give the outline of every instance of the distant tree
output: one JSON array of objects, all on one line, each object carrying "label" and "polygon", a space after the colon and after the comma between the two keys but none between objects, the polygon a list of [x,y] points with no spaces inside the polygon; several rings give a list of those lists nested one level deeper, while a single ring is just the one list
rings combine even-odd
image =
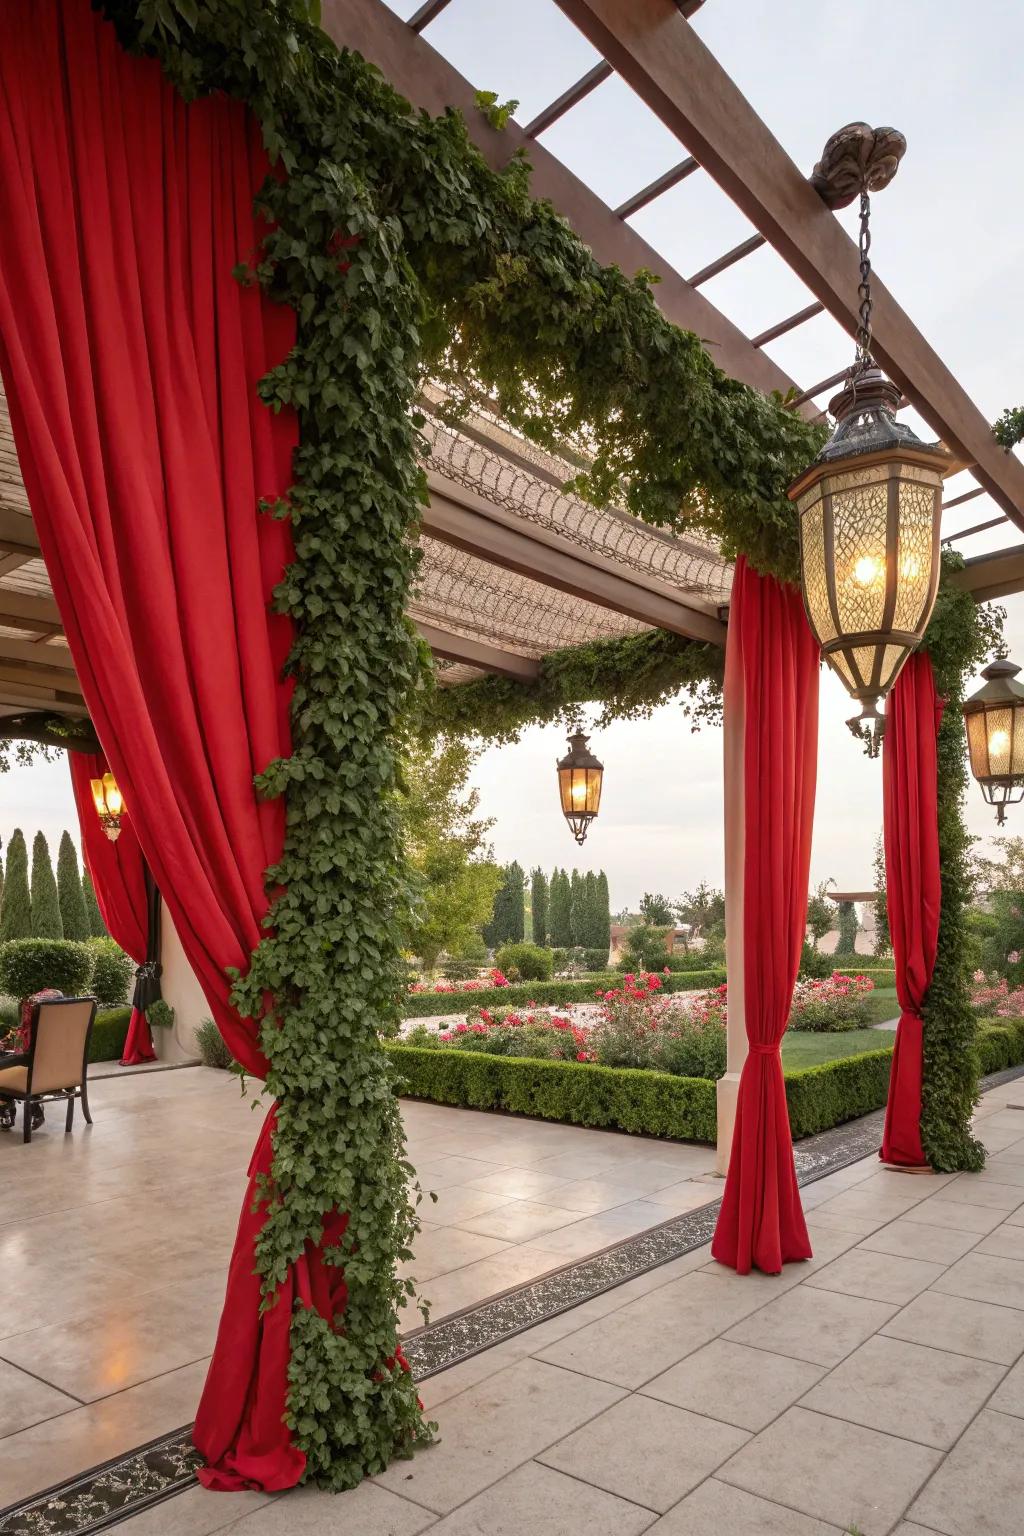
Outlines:
[{"label": "distant tree", "polygon": [[570,879],[570,923],[573,946],[582,946],[585,942],[586,916],[584,902],[584,885],[579,871],[574,867]]},{"label": "distant tree", "polygon": [[31,914],[31,903],[28,874],[28,855],[24,834],[18,827],[12,834],[8,847],[2,907],[0,911],[0,942],[32,937]]},{"label": "distant tree", "polygon": [[93,885],[90,874],[83,861],[82,880],[83,895],[89,927],[90,937],[101,937],[108,936],[108,932],[98,906]]},{"label": "distant tree", "polygon": [[[3,862],[1,857],[0,860],[0,909],[2,909],[2,898],[4,875]],[[0,840],[0,849],[2,849],[2,840]]]},{"label": "distant tree", "polygon": [[47,841],[42,831],[37,831],[33,844],[31,879],[31,914],[32,936],[38,938],[64,938],[56,881]]},{"label": "distant tree", "polygon": [[90,937],[90,932],[76,848],[69,832],[65,830],[60,840],[57,865],[57,889],[64,937],[70,940],[82,941]]},{"label": "distant tree", "polygon": [[836,926],[837,918],[837,906],[828,896],[828,888],[835,883],[831,878],[817,885],[813,894],[809,897],[807,911],[807,929],[810,934],[812,948],[816,950],[819,940]]},{"label": "distant tree", "polygon": [[856,938],[860,925],[854,901],[845,900],[838,903],[838,936],[836,952],[843,955],[855,952]]},{"label": "distant tree", "polygon": [[532,937],[534,944],[543,946],[548,943],[547,925],[548,921],[548,881],[542,870],[538,867],[532,871],[531,882]]},{"label": "distant tree", "polygon": [[494,899],[493,913],[490,922],[484,926],[484,937],[489,946],[495,949],[508,942],[522,942],[525,935],[525,873],[516,860],[502,868],[502,882]]},{"label": "distant tree", "polygon": [[684,892],[675,904],[675,914],[679,921],[690,929],[690,937],[706,937],[711,929],[725,921],[725,894],[721,889],[710,887],[705,880],[693,892]]},{"label": "distant tree", "polygon": [[660,894],[646,892],[643,896],[640,903],[640,913],[644,923],[653,926],[667,926],[673,924],[674,917],[672,904],[668,898]]},{"label": "distant tree", "polygon": [[891,935],[889,925],[886,886],[886,866],[883,833],[879,832],[876,842],[874,860],[875,891],[874,906],[875,934],[875,955],[885,955],[891,951]]},{"label": "distant tree", "polygon": [[627,969],[653,971],[662,970],[669,958],[668,939],[671,930],[644,923],[634,926],[628,933],[623,959]]},{"label": "distant tree", "polygon": [[599,926],[595,943],[595,947],[610,948],[611,936],[610,932],[611,920],[608,879],[603,869],[598,876],[598,904]]},{"label": "distant tree", "polygon": [[558,948],[572,948],[573,938],[571,923],[571,901],[569,877],[563,869],[556,869],[552,875],[549,890],[548,925],[549,940],[552,946]]},{"label": "distant tree", "polygon": [[442,738],[435,746],[411,748],[405,764],[404,793],[400,804],[404,845],[419,887],[420,898],[406,937],[407,946],[422,960],[425,969],[432,972],[443,950],[455,950],[472,939],[477,928],[491,912],[501,876],[490,856],[487,835],[492,823],[477,817],[479,793],[467,785],[475,754],[462,740]]}]

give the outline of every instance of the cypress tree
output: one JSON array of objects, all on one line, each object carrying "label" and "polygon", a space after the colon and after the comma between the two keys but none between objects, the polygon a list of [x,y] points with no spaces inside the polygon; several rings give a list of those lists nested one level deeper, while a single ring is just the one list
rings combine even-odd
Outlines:
[{"label": "cypress tree", "polygon": [[60,839],[57,867],[57,888],[64,938],[80,942],[90,937],[90,931],[76,849],[69,832],[65,830]]},{"label": "cypress tree", "polygon": [[586,947],[591,949],[599,947],[600,943],[599,933],[600,929],[599,900],[596,872],[588,871],[583,878],[584,889],[583,906],[585,914],[585,937],[583,941]]},{"label": "cypress tree", "polygon": [[548,920],[548,882],[542,870],[538,867],[531,872],[532,940],[535,944],[545,946],[548,942],[547,924]]},{"label": "cypress tree", "polygon": [[491,921],[484,928],[484,937],[490,948],[495,949],[507,942],[522,942],[525,934],[525,877],[523,868],[514,861],[502,869],[503,882],[496,895]]},{"label": "cypress tree", "polygon": [[98,906],[90,874],[83,860],[82,881],[83,897],[85,905],[89,934],[93,937],[105,937],[109,935]]},{"label": "cypress tree", "polygon": [[[0,857],[0,909],[2,909],[2,895],[3,889],[4,873],[2,857]],[[0,840],[0,849],[2,849],[2,840]]]},{"label": "cypress tree", "polygon": [[13,832],[8,847],[7,865],[0,922],[0,943],[13,939],[32,937],[31,906],[28,876],[28,854],[23,832],[18,828]]},{"label": "cypress tree", "polygon": [[63,938],[63,929],[56,880],[46,837],[38,830],[33,843],[31,880],[31,920],[32,936],[39,938]]},{"label": "cypress tree", "polygon": [[609,887],[606,873],[602,869],[597,878],[598,900],[598,924],[595,937],[595,947],[603,947],[607,952],[610,948],[610,934],[611,920]]},{"label": "cypress tree", "polygon": [[573,946],[585,946],[586,918],[584,904],[584,886],[579,871],[574,868],[570,880],[570,924]]},{"label": "cypress tree", "polygon": [[552,875],[549,888],[548,927],[551,945],[558,948],[572,948],[572,936],[570,906],[570,888],[568,876],[564,870],[556,868]]}]

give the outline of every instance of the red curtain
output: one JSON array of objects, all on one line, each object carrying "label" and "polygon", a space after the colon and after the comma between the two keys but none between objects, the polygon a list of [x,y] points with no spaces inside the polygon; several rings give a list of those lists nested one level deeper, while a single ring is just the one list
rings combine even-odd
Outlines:
[{"label": "red curtain", "polygon": [[[148,950],[147,897],[144,860],[130,816],[124,815],[117,841],[111,841],[102,829],[92,800],[91,780],[102,776],[109,766],[102,755],[71,751],[68,756],[81,833],[84,861],[89,871],[101,916],[114,941],[140,966],[146,962]],[[134,1007],[120,1064],[133,1065],[156,1059],[150,1027],[144,1014]]]},{"label": "red curtain", "polygon": [[[284,805],[257,800],[252,776],[289,750],[289,689],[281,679],[292,626],[267,605],[291,553],[289,525],[257,514],[258,500],[287,492],[298,425],[292,413],[273,414],[257,399],[256,381],[287,353],[295,337],[295,315],[236,283],[231,269],[259,245],[251,203],[268,169],[257,128],[240,105],[220,96],[185,105],[154,62],[129,57],[86,0],[37,0],[33,5],[0,4],[0,363],[31,508],[87,706],[160,891],[230,1050],[252,1075],[265,1074],[256,1021],[240,1018],[229,1003],[228,967],[246,968],[268,906],[262,875],[283,847]],[[318,1272],[315,1252],[297,1262],[268,1312],[257,1315],[252,1185],[243,1210],[218,1343],[197,1421],[196,1442],[212,1465],[200,1475],[209,1486],[283,1488],[298,1481],[305,1461],[283,1424],[290,1317],[297,1297],[332,1311],[339,1299]],[[267,1120],[253,1169],[269,1167],[272,1120]]]},{"label": "red curtain", "polygon": [[805,932],[816,773],[819,651],[807,623],[798,592],[750,569],[742,557],[737,565],[731,601],[726,660],[725,708],[741,710],[744,721],[744,893],[743,920],[745,1025],[750,1050],[741,1073],[729,1170],[712,1248],[713,1257],[743,1274],[755,1267],[776,1274],[785,1262],[812,1256],[797,1186],[780,1051],[788,1018]]},{"label": "red curtain", "polygon": [[909,658],[889,696],[883,755],[884,833],[888,916],[894,957],[897,994],[901,1009],[893,1057],[881,1154],[884,1161],[914,1168],[927,1165],[920,1134],[923,1057],[921,1010],[930,986],[936,959],[941,902],[937,809],[937,735],[943,709],[936,693],[931,660],[924,652]]}]

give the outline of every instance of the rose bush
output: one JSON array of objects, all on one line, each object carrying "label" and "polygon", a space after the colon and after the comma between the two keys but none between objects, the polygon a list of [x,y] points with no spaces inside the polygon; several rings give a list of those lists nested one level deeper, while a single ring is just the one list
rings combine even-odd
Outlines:
[{"label": "rose bush", "polygon": [[420,994],[425,993],[446,994],[470,992],[505,987],[510,984],[508,979],[498,968],[493,968],[488,973],[487,977],[463,980],[443,979],[430,983],[419,982],[409,984],[408,989],[409,994]]},{"label": "rose bush", "polygon": [[1005,977],[987,976],[979,969],[973,975],[971,985],[971,1006],[980,1017],[1024,1018],[1024,987],[1011,988]]},{"label": "rose bush", "polygon": [[837,1032],[858,1029],[870,1022],[869,994],[874,990],[874,982],[864,975],[850,976],[834,971],[832,976],[824,979],[810,979],[798,983],[795,989],[788,1028],[799,1031],[820,1031]]}]

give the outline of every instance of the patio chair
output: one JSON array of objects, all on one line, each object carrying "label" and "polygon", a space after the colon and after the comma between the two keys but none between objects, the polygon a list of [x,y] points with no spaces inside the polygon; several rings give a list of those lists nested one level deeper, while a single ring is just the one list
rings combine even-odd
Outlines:
[{"label": "patio chair", "polygon": [[93,997],[78,998],[60,998],[35,1003],[32,1010],[29,1047],[25,1063],[0,1070],[0,1099],[24,1103],[24,1142],[31,1140],[34,1107],[46,1100],[67,1100],[66,1133],[72,1130],[75,1099],[80,1098],[86,1123],[92,1123],[87,1094],[88,1049],[98,1001]]}]

